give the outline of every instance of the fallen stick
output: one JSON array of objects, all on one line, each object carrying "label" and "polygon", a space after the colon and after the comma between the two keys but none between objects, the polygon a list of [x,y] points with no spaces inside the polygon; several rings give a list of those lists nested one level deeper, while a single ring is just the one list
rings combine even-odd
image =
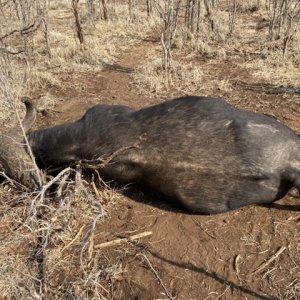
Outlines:
[{"label": "fallen stick", "polygon": [[253,275],[259,272],[269,265],[272,262],[284,251],[285,251],[286,247],[285,246],[281,246],[283,247],[280,247],[278,251],[273,255],[265,262],[260,265],[257,269],[250,274],[251,275]]},{"label": "fallen stick", "polygon": [[130,237],[125,238],[121,238],[99,244],[94,247],[96,249],[101,249],[112,246],[117,245],[118,245],[124,242],[128,242],[144,237],[151,235],[152,235],[152,232],[150,230],[149,232],[145,232],[130,236]]},{"label": "fallen stick", "polygon": [[85,227],[85,225],[83,225],[79,230],[74,238],[74,239],[71,240],[67,245],[62,248],[61,252],[62,252],[68,248],[78,239],[82,232]]},{"label": "fallen stick", "polygon": [[[164,284],[162,280],[155,269],[154,268],[152,264],[146,255],[144,254],[139,253],[139,254],[135,255],[137,256],[141,256],[145,259],[149,266],[151,270],[154,274],[157,279],[160,283],[164,290],[167,297],[171,300],[175,300],[175,297],[173,297]],[[226,288],[226,291],[224,293],[228,290]]]}]

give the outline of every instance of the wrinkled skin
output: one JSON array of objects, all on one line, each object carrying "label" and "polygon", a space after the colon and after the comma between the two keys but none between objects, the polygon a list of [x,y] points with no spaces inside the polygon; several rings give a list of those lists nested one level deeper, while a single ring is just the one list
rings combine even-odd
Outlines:
[{"label": "wrinkled skin", "polygon": [[121,153],[101,171],[104,176],[124,183],[135,182],[152,188],[164,194],[175,202],[179,202],[190,211],[208,214],[223,212],[247,205],[261,203],[270,203],[281,198],[293,187],[300,188],[300,141],[297,135],[290,129],[269,116],[235,108],[223,100],[201,97],[184,97],[136,111],[124,106],[98,105],[92,108],[78,121],[43,130],[31,132],[28,136],[34,154],[41,168],[53,168],[66,166],[73,162],[83,159],[92,159],[108,156],[122,147],[135,145],[142,135],[144,139],[139,145]]}]

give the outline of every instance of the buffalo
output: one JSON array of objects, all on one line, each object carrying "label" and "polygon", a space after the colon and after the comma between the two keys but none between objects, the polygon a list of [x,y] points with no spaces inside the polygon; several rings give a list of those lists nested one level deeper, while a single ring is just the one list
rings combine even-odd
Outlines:
[{"label": "buffalo", "polygon": [[[171,100],[160,104],[136,110],[121,105],[97,105],[88,110],[82,118],[77,121],[27,133],[27,137],[38,166],[43,169],[62,168],[83,160],[92,160],[112,156],[111,160],[100,169],[100,174],[107,178],[124,183],[135,183],[149,187],[163,194],[176,203],[180,203],[188,210],[196,213],[211,214],[224,212],[248,205],[255,204],[271,203],[285,196],[292,187],[300,188],[300,140],[295,132],[272,117],[262,114],[236,108],[223,100],[209,97],[190,96]],[[111,155],[119,151],[118,155]]]}]

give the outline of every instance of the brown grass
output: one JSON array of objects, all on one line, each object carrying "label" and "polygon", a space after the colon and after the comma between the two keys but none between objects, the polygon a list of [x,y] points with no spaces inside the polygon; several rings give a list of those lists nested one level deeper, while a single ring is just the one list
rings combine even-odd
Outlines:
[{"label": "brown grass", "polygon": [[[143,38],[147,36],[148,32],[155,26],[157,20],[155,15],[150,18],[146,18],[146,13],[139,10],[135,10],[135,18],[133,23],[128,17],[128,5],[118,4],[114,13],[110,15],[110,20],[106,21],[99,18],[92,21],[87,17],[86,5],[80,5],[80,12],[85,40],[85,45],[80,45],[75,34],[74,21],[70,5],[67,1],[61,3],[55,1],[51,3],[49,13],[49,42],[52,58],[49,59],[46,52],[46,45],[43,31],[39,29],[30,35],[29,41],[30,45],[30,65],[26,64],[25,55],[12,56],[8,58],[4,55],[0,55],[1,77],[6,79],[8,83],[8,90],[14,91],[13,97],[16,99],[25,94],[29,95],[42,93],[52,86],[59,86],[61,83],[59,79],[61,72],[70,71],[83,71],[90,70],[94,71],[103,69],[108,64],[112,64],[120,53]],[[4,21],[2,31],[0,28],[0,36],[16,28],[22,28],[22,24],[18,20],[16,15],[14,14],[8,23]],[[8,49],[15,51],[22,48],[22,40],[19,35],[14,35],[9,39],[12,46]],[[0,108],[0,122],[4,123],[8,119],[12,118],[12,114],[3,104]],[[49,107],[44,102],[43,105],[47,109],[51,108],[57,100],[48,95],[49,103]],[[0,88],[0,99],[4,98],[3,88]],[[113,8],[108,5],[109,11],[113,11]]]},{"label": "brown grass", "polygon": [[[44,293],[45,299],[63,299],[69,294],[77,298],[82,297],[86,299],[91,296],[100,299],[106,299],[108,291],[102,284],[101,277],[105,285],[108,276],[114,276],[123,271],[121,265],[112,266],[110,262],[106,262],[101,252],[95,251],[93,247],[94,233],[91,229],[104,217],[101,210],[105,209],[105,216],[116,204],[122,200],[122,195],[98,181],[96,191],[76,175],[76,181],[71,180],[70,176],[62,177],[56,182],[64,185],[62,197],[56,198],[41,197],[41,195],[16,195],[7,183],[1,187],[1,220],[0,233],[1,237],[0,256],[0,293],[2,297],[9,299],[20,299],[40,297]],[[38,261],[38,251],[41,251],[41,242],[43,243],[45,263]],[[42,279],[44,292],[39,292],[40,283]],[[43,275],[39,272],[42,267]]]},{"label": "brown grass", "polygon": [[[178,85],[183,93],[194,93],[201,90],[194,85],[191,72],[196,69],[203,75],[208,71],[201,68],[201,61],[205,61],[205,68],[209,68],[209,60],[215,65],[217,61],[239,66],[255,79],[271,84],[298,87],[298,70],[300,66],[299,56],[300,58],[299,47],[300,35],[299,30],[295,32],[287,53],[283,59],[283,38],[273,41],[268,41],[268,15],[264,5],[260,4],[256,1],[238,1],[237,12],[237,19],[234,32],[230,35],[229,28],[228,2],[220,1],[213,12],[214,30],[211,29],[210,24],[205,17],[205,10],[203,6],[200,32],[190,32],[183,24],[183,17],[179,23],[172,53],[174,60],[172,75],[163,75],[160,69],[160,63],[158,58],[160,54],[159,50],[149,55],[152,59],[148,59],[143,66],[139,67],[135,79],[138,88],[143,92],[160,93],[172,92]],[[226,92],[230,88],[228,84],[220,83],[220,90]],[[211,85],[210,79],[202,76],[208,85]],[[193,60],[193,66],[186,66]]]},{"label": "brown grass", "polygon": [[[133,77],[134,82],[136,86],[139,90],[141,94],[145,94],[149,95],[154,94],[159,94],[163,95],[170,92],[171,89],[175,95],[179,93],[184,93],[191,94],[195,93],[198,88],[202,83],[202,73],[201,68],[192,64],[183,64],[173,61],[172,66],[170,72],[163,72],[161,65],[161,60],[157,59],[149,58],[141,67],[137,68]],[[156,55],[149,55],[150,57]]]}]

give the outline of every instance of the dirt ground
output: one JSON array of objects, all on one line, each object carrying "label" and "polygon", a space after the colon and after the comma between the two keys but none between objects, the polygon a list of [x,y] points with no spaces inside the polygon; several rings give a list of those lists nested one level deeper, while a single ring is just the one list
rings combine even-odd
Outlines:
[{"label": "dirt ground", "polygon": [[[142,238],[137,242],[129,242],[95,251],[101,251],[100,267],[104,269],[114,265],[121,266],[120,272],[107,276],[103,287],[109,299],[263,299],[300,299],[300,205],[298,194],[292,193],[276,204],[268,206],[251,206],[227,213],[209,216],[193,215],[172,206],[159,196],[150,191],[145,191],[133,186],[128,187],[120,201],[115,205],[106,218],[98,223],[95,235],[95,244],[140,233],[152,231],[152,235]],[[137,108],[164,101],[175,95],[168,95],[164,99],[138,94],[132,82],[132,72],[143,61],[145,52],[160,41],[151,38],[143,41],[123,53],[116,64],[108,65],[102,72],[68,73],[61,74],[61,88],[52,87],[49,92],[58,98],[59,102],[53,111],[39,117],[38,127],[44,127],[79,118],[87,108],[99,103],[112,104],[124,104]],[[225,63],[202,60],[197,62],[206,72],[207,80],[213,76],[216,79],[228,79],[232,87],[227,93],[217,89],[207,92],[204,84],[202,88],[202,95],[211,95],[224,98],[237,106],[273,114],[286,124],[300,132],[299,111],[299,95],[291,95],[276,87],[259,82],[239,65],[229,58]]]}]

